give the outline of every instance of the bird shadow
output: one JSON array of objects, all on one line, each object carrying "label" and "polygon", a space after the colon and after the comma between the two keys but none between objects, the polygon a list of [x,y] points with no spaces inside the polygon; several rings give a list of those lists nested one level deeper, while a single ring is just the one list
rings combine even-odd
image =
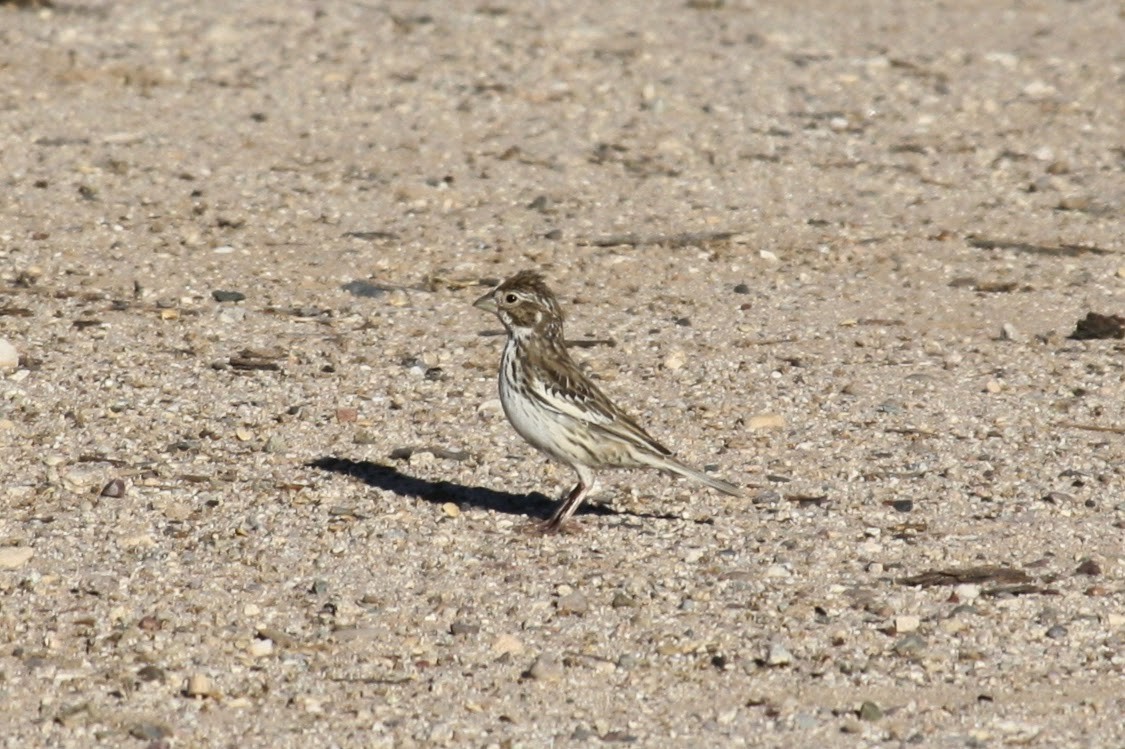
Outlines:
[{"label": "bird shadow", "polygon": [[[368,461],[359,461],[333,456],[325,456],[307,463],[309,467],[358,479],[369,486],[391,492],[399,496],[415,498],[437,504],[452,502],[511,515],[529,516],[544,519],[549,519],[558,501],[538,492],[524,494],[492,489],[480,486],[469,486],[449,481],[431,481],[408,475],[389,465]],[[620,511],[601,504],[585,503],[575,515],[619,516],[649,519],[672,520],[709,524],[710,520],[702,521],[669,514]]]},{"label": "bird shadow", "polygon": [[[372,487],[391,492],[400,496],[420,499],[437,504],[452,502],[512,515],[527,515],[545,519],[550,516],[557,501],[539,492],[525,494],[492,489],[480,486],[469,486],[449,481],[431,481],[408,475],[389,465],[368,461],[359,461],[327,455],[308,463],[310,467],[355,478]],[[580,507],[579,514],[613,515],[620,514],[609,508],[598,505]]]}]

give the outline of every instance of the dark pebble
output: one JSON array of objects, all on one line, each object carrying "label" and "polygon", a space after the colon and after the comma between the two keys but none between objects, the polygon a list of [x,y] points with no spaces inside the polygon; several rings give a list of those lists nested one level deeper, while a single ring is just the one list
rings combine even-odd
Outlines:
[{"label": "dark pebble", "polygon": [[1048,638],[1055,639],[1061,639],[1067,637],[1068,631],[1066,627],[1062,625],[1054,625],[1047,630],[1046,635]]},{"label": "dark pebble", "polygon": [[101,496],[113,498],[119,498],[124,496],[126,489],[124,481],[118,477],[108,482],[102,489],[100,493]]},{"label": "dark pebble", "polygon": [[866,701],[862,703],[857,715],[861,720],[868,721],[876,721],[880,719],[884,716],[884,711],[875,703],[870,701]]},{"label": "dark pebble", "polygon": [[342,285],[342,289],[356,296],[368,298],[377,298],[387,293],[388,289],[381,285],[361,280],[355,280]]},{"label": "dark pebble", "polygon": [[904,513],[910,512],[914,509],[914,504],[912,500],[898,500],[893,502],[892,503],[892,507],[897,511]]},{"label": "dark pebble", "polygon": [[171,728],[165,725],[157,723],[142,722],[132,726],[129,731],[130,735],[138,739],[152,741],[157,741],[172,736],[172,732]]},{"label": "dark pebble", "polygon": [[456,620],[450,624],[450,633],[455,636],[464,635],[477,635],[480,631],[480,626],[476,624],[463,620]]},{"label": "dark pebble", "polygon": [[211,294],[214,300],[218,302],[239,302],[246,299],[246,295],[242,292],[231,290],[213,290]]},{"label": "dark pebble", "polygon": [[165,674],[163,670],[153,665],[146,665],[138,670],[137,677],[143,681],[148,682],[158,681],[162,683],[165,679]]},{"label": "dark pebble", "polygon": [[750,288],[745,283],[740,283],[735,286],[733,290],[735,294],[750,294]]},{"label": "dark pebble", "polygon": [[1098,563],[1098,562],[1092,559],[1085,559],[1076,569],[1076,574],[1080,574],[1090,576],[1097,576],[1102,574],[1102,569]]}]

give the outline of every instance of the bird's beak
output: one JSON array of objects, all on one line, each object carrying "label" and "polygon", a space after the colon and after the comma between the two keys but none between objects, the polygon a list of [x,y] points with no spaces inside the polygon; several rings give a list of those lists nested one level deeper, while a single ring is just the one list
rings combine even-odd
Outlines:
[{"label": "bird's beak", "polygon": [[493,297],[493,292],[490,291],[474,301],[473,306],[479,309],[495,314],[498,310],[497,306]]}]

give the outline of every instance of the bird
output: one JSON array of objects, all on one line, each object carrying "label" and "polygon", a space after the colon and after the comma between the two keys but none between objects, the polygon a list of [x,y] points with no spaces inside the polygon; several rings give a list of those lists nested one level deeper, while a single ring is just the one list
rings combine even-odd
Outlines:
[{"label": "bird", "polygon": [[498,381],[500,400],[507,419],[522,438],[544,454],[575,471],[578,483],[561,499],[550,518],[537,527],[544,532],[559,532],[595,487],[597,470],[609,468],[651,468],[677,475],[735,497],[743,496],[738,486],[684,464],[619,407],[588,376],[568,353],[564,336],[564,313],[539,271],[523,270],[510,277],[474,302],[475,307],[497,315],[508,334],[500,362]]}]

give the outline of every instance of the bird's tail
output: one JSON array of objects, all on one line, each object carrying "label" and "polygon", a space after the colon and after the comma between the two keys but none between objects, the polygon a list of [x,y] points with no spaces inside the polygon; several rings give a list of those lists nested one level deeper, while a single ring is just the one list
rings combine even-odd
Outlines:
[{"label": "bird's tail", "polygon": [[707,486],[734,497],[743,497],[742,489],[722,479],[713,476],[691,467],[669,457],[663,457],[667,464],[660,467],[682,476],[699,484]]}]

